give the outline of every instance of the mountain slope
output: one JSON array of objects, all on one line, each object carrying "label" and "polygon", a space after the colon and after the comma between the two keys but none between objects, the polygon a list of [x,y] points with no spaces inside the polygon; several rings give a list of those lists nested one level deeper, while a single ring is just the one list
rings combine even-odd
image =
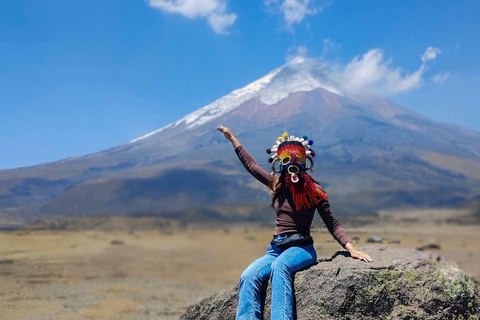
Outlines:
[{"label": "mountain slope", "polygon": [[439,123],[380,97],[350,97],[336,89],[329,69],[315,59],[294,61],[276,69],[262,78],[188,115],[176,122],[125,144],[92,154],[31,167],[0,171],[0,214],[28,220],[50,215],[61,216],[105,213],[110,214],[120,213],[135,214],[153,212],[172,215],[201,208],[215,212],[215,206],[237,205],[257,203],[264,208],[270,199],[268,193],[245,172],[229,144],[215,128],[219,124],[230,126],[250,153],[269,171],[268,156],[265,152],[284,131],[300,136],[306,134],[315,140],[314,149],[317,153],[314,176],[324,185],[337,212],[350,214],[402,206],[456,206],[470,201],[480,196],[480,133],[450,124]]}]

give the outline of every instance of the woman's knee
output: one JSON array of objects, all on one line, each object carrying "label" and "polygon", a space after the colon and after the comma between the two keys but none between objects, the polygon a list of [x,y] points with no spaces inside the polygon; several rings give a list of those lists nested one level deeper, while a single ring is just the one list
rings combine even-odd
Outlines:
[{"label": "woman's knee", "polygon": [[253,279],[253,275],[247,268],[242,274],[240,278],[240,284],[250,281]]},{"label": "woman's knee", "polygon": [[292,269],[288,262],[289,261],[283,261],[279,259],[277,259],[272,263],[270,273],[271,275],[276,274],[290,274],[292,273]]},{"label": "woman's knee", "polygon": [[278,258],[272,263],[271,270],[271,275],[274,273],[279,273],[290,274],[295,272],[307,266],[315,264],[317,256],[315,251],[312,245],[312,248],[296,248],[298,247],[291,248],[286,251]]},{"label": "woman's knee", "polygon": [[264,279],[263,275],[257,271],[249,268],[247,268],[242,274],[240,278],[240,286],[247,284],[258,286],[259,286],[263,283]]}]

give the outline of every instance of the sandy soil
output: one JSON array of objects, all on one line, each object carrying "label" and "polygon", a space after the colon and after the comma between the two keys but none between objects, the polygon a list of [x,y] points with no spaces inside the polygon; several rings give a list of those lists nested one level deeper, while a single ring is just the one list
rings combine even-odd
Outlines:
[{"label": "sandy soil", "polygon": [[[243,227],[210,231],[200,230],[188,230],[171,232],[159,231],[119,232],[85,231],[69,232],[39,231],[32,232],[18,231],[0,233],[0,320],[19,319],[178,319],[187,307],[214,293],[228,289],[236,285],[243,270],[254,260],[264,254],[272,235],[272,229],[248,229]],[[431,243],[439,244],[442,248],[438,252],[448,260],[457,262],[459,267],[472,275],[480,277],[480,229],[478,225],[468,226],[451,225],[438,221],[427,224],[393,221],[386,219],[388,223],[352,228],[345,227],[349,236],[361,238],[355,246],[364,246],[368,237],[375,235],[384,238],[383,243],[396,247],[417,247]],[[326,258],[342,249],[325,229],[316,227],[313,234],[319,258]],[[392,240],[400,240],[400,243],[388,243]]]}]

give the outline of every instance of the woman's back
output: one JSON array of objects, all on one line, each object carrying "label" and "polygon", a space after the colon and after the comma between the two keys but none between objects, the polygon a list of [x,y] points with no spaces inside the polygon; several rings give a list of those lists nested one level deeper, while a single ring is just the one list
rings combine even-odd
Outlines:
[{"label": "woman's back", "polygon": [[276,196],[273,203],[276,213],[276,226],[274,235],[286,233],[299,233],[305,236],[310,234],[310,229],[317,206],[313,206],[308,208],[302,208],[299,212],[295,208],[295,204],[293,200],[293,196],[289,190],[285,188],[285,189],[279,192]]}]

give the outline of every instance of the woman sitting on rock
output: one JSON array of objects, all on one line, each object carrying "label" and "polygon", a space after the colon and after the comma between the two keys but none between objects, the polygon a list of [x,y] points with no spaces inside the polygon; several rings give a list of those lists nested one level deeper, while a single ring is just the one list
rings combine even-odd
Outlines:
[{"label": "woman sitting on rock", "polygon": [[[253,262],[243,273],[240,280],[239,293],[239,303],[236,316],[237,320],[262,319],[261,303],[262,285],[270,276],[272,289],[271,312],[271,319],[277,320],[286,319],[293,319],[293,308],[292,273],[316,263],[317,257],[310,234],[310,230],[315,210],[318,210],[329,231],[338,242],[350,252],[351,257],[363,260],[367,262],[373,261],[367,253],[356,250],[340,224],[331,211],[327,196],[323,189],[305,170],[312,169],[313,163],[312,157],[316,155],[309,147],[314,143],[306,137],[300,138],[285,134],[277,139],[276,143],[271,149],[267,149],[267,153],[271,153],[270,161],[274,170],[271,174],[262,169],[239,142],[229,128],[221,126],[217,128],[232,144],[238,157],[245,167],[255,178],[268,187],[273,196],[272,205],[276,211],[276,226],[273,239],[267,249],[266,255]],[[307,160],[311,162],[307,168]],[[278,161],[278,169],[274,166]],[[280,173],[279,178],[274,172]]]}]

